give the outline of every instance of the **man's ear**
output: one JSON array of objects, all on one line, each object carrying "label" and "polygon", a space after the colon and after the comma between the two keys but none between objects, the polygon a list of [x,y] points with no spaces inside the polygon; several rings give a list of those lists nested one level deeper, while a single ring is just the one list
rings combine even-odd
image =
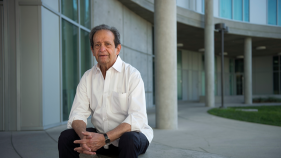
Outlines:
[{"label": "man's ear", "polygon": [[94,52],[94,51],[92,47],[90,46],[93,57],[94,55],[95,57]]},{"label": "man's ear", "polygon": [[119,54],[121,50],[121,44],[120,44],[114,49],[117,49],[116,55],[120,55]]}]

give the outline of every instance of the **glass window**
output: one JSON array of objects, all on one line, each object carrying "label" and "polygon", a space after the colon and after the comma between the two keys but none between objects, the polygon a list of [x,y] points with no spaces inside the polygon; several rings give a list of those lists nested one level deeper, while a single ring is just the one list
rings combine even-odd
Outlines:
[{"label": "glass window", "polygon": [[277,24],[277,8],[276,3],[277,5],[277,0],[268,0],[268,24],[275,25]]},{"label": "glass window", "polygon": [[69,115],[75,95],[77,86],[79,81],[79,63],[78,36],[78,28],[74,25],[70,23],[63,19],[62,22],[62,64],[63,96],[63,119],[64,121],[68,120]]},{"label": "glass window", "polygon": [[234,87],[233,88],[234,84],[234,59],[229,59],[229,73],[230,71],[229,78],[229,83],[230,89],[229,87],[230,93],[228,94],[233,95]]},{"label": "glass window", "polygon": [[182,70],[181,69],[177,69],[177,77],[178,83],[177,81],[178,85],[177,89],[178,95],[178,100],[182,100]]},{"label": "glass window", "polygon": [[243,95],[243,75],[241,74],[236,74],[236,95]]},{"label": "glass window", "polygon": [[243,10],[242,0],[235,0],[233,1],[234,9],[233,19],[236,20],[242,21],[242,8]]},{"label": "glass window", "polygon": [[244,59],[236,59],[235,62],[235,72],[238,73],[238,72],[243,73],[244,71]]},{"label": "glass window", "polygon": [[202,13],[206,12],[205,11],[205,0],[202,0]]},{"label": "glass window", "polygon": [[273,59],[273,71],[279,71],[279,56],[274,56]]},{"label": "glass window", "polygon": [[244,13],[243,11],[244,15],[244,21],[249,22],[249,0],[245,0],[243,1],[244,3],[244,7],[243,5]]},{"label": "glass window", "polygon": [[88,0],[80,0],[80,24],[90,29],[91,26],[89,25],[91,25],[90,18],[91,20],[90,15],[90,1]]},{"label": "glass window", "polygon": [[280,56],[273,56],[273,93],[276,94],[280,94],[281,92],[281,83],[280,85],[281,77],[281,69]]},{"label": "glass window", "polygon": [[279,72],[274,72],[273,75],[273,84],[274,94],[279,94]]},{"label": "glass window", "polygon": [[177,68],[180,69],[182,68],[182,56],[181,51],[177,51]]},{"label": "glass window", "polygon": [[62,14],[76,22],[78,22],[78,15],[77,4],[78,4],[77,0],[61,0],[61,4],[62,8],[61,7],[62,13]]},{"label": "glass window", "polygon": [[202,91],[201,95],[204,96],[205,96],[205,58],[203,53],[202,55],[202,71],[201,80],[202,84],[201,82],[202,87]]},{"label": "glass window", "polygon": [[81,43],[81,75],[83,75],[86,71],[90,69],[92,64],[91,63],[91,54],[89,38],[89,32],[85,31],[81,29],[80,35]]},{"label": "glass window", "polygon": [[177,83],[178,87],[177,85],[178,95],[178,100],[182,100],[182,68],[181,70],[182,66],[182,55],[181,51],[177,51]]},{"label": "glass window", "polygon": [[229,59],[229,71],[230,73],[234,73],[234,59]]},{"label": "glass window", "polygon": [[278,25],[281,26],[281,0],[278,0],[278,16],[277,14],[278,20]]},{"label": "glass window", "polygon": [[240,21],[244,21],[249,22],[249,0],[220,0],[220,17],[226,18],[228,19],[232,19]]},{"label": "glass window", "polygon": [[221,0],[220,3],[220,17],[231,19],[232,19],[232,0]]}]

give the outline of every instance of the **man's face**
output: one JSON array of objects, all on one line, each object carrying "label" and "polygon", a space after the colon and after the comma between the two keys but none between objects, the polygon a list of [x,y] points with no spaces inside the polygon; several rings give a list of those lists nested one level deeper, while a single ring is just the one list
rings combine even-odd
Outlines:
[{"label": "man's face", "polygon": [[93,37],[93,48],[91,48],[91,50],[97,61],[101,66],[105,66],[108,68],[114,64],[117,58],[117,55],[120,53],[121,47],[120,43],[115,49],[114,39],[114,35],[111,31],[107,30],[100,30],[96,32]]}]

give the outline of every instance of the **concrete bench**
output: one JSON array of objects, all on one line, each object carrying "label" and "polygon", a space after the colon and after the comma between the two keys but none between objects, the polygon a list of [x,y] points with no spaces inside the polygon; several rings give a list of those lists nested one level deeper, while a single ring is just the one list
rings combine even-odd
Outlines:
[{"label": "concrete bench", "polygon": [[[155,158],[159,157],[164,158],[169,158],[173,157],[180,158],[225,158],[225,157],[214,154],[203,152],[190,150],[180,149],[172,147],[171,147],[157,143],[152,142],[147,150],[145,154],[140,155],[139,158]],[[91,156],[82,154],[80,154],[80,158],[118,158],[115,156],[111,156],[95,155]]]}]

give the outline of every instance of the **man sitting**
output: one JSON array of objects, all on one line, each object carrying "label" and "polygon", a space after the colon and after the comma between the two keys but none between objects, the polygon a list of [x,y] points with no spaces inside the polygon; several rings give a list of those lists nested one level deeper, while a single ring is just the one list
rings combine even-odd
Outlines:
[{"label": "man sitting", "polygon": [[[91,50],[93,55],[99,63],[84,73],[78,85],[75,97],[70,114],[67,126],[68,129],[62,132],[59,138],[58,146],[60,158],[67,157],[79,157],[79,153],[91,155],[95,154],[110,155],[116,154],[121,158],[137,158],[140,154],[145,153],[147,148],[153,137],[153,130],[148,124],[146,109],[146,105],[144,83],[138,70],[126,63],[118,56],[121,50],[120,35],[116,28],[105,25],[100,25],[95,27],[91,30],[90,37]],[[91,121],[95,128],[86,128],[87,118],[91,115]]]}]

